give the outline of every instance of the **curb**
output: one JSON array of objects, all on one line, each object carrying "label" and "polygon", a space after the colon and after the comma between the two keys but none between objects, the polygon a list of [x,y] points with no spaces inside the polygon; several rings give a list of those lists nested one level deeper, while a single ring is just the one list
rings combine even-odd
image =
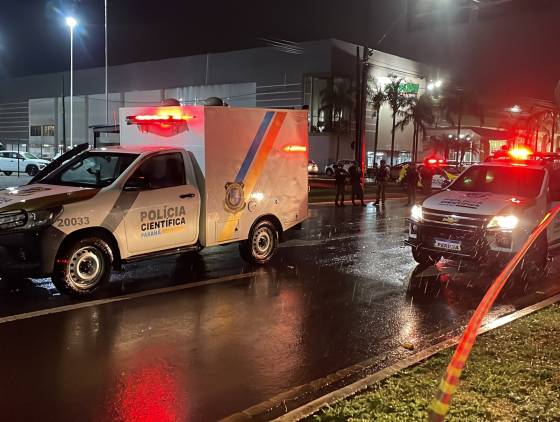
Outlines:
[{"label": "curb", "polygon": [[[227,417],[221,420],[228,422],[263,420],[268,412],[276,408],[286,408],[285,414],[273,420],[279,422],[297,421],[315,413],[323,407],[330,405],[354,395],[383,380],[436,354],[457,344],[461,336],[459,335],[429,347],[390,366],[365,377],[353,383],[324,395],[288,412],[286,401],[316,390],[342,380],[357,371],[366,369],[369,365],[369,360],[353,365],[322,378],[300,386],[295,387],[275,396],[270,399]],[[478,332],[482,334],[508,324],[515,320],[540,310],[560,301],[560,293],[549,298],[484,325]]]}]

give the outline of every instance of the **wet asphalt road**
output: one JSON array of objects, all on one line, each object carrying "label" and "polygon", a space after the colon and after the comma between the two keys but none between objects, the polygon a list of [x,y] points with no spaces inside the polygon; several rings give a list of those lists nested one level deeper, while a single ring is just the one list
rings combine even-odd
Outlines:
[{"label": "wet asphalt road", "polygon": [[[0,323],[0,407],[4,419],[12,421],[172,421],[177,420],[202,421],[215,420],[257,404],[292,387],[307,383],[372,357],[380,368],[412,353],[400,345],[412,341],[417,351],[457,333],[466,323],[492,277],[490,271],[453,262],[440,263],[437,267],[418,268],[402,242],[405,236],[403,201],[392,201],[384,213],[372,207],[336,209],[332,207],[313,207],[303,231],[291,232],[271,266],[256,268],[241,262],[235,246],[221,247],[182,257],[155,260],[129,266],[126,272],[116,274],[108,287],[95,298],[113,300],[132,293],[147,294],[142,297],[87,306],[80,309]],[[48,280],[0,281],[0,318],[78,303],[57,294]],[[510,283],[492,311],[490,320],[557,293],[560,285],[554,282],[557,264],[553,262],[549,276],[535,281],[519,275]],[[176,291],[152,294],[155,289],[176,286]],[[200,287],[194,283],[215,278],[217,283]]]}]

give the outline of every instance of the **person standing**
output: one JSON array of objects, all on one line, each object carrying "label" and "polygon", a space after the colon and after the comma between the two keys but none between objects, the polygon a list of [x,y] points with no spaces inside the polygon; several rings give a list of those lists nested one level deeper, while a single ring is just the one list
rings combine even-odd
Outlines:
[{"label": "person standing", "polygon": [[408,199],[406,206],[411,206],[415,205],[416,201],[416,191],[419,179],[419,175],[417,167],[415,163],[411,163],[408,167],[405,178],[406,184],[407,185]]},{"label": "person standing", "polygon": [[[342,164],[337,164],[335,171],[335,183],[336,187],[335,206],[344,207],[345,186],[346,182],[347,172],[343,168]],[[340,204],[338,203],[340,198]]]},{"label": "person standing", "polygon": [[352,202],[353,206],[358,206],[355,202],[356,199],[360,200],[362,206],[367,206],[364,202],[364,194],[362,186],[362,170],[357,161],[355,161],[353,165],[349,168],[349,173],[351,182],[352,192]]},{"label": "person standing", "polygon": [[428,165],[424,165],[421,172],[422,183],[423,189],[423,193],[428,196],[431,195],[432,191],[432,180],[434,172],[432,166]]},{"label": "person standing", "polygon": [[381,160],[379,170],[378,168],[377,177],[378,186],[377,191],[377,197],[374,206],[378,206],[381,201],[384,205],[386,201],[386,185],[389,180],[390,175],[390,171],[386,164],[385,160]]}]

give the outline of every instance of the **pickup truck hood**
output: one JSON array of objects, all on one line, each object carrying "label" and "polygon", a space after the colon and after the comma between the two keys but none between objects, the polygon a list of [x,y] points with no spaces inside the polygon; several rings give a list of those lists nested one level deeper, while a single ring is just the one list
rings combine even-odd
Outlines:
[{"label": "pickup truck hood", "polygon": [[92,198],[100,190],[95,188],[86,188],[62,186],[42,184],[34,184],[13,188],[9,188],[0,190],[0,212],[19,210],[23,210],[30,211],[55,207]]},{"label": "pickup truck hood", "polygon": [[[447,190],[429,197],[423,202],[423,207],[432,210],[445,211],[453,213],[461,213],[474,214],[486,216],[495,216],[505,211],[506,209],[515,205],[512,201],[512,195],[497,194],[485,192],[467,192]],[[517,205],[528,204],[527,198],[514,198],[521,203]]]}]

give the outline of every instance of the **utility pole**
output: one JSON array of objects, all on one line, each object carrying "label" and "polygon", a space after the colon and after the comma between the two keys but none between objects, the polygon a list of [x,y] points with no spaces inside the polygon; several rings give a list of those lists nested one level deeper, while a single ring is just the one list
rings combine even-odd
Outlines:
[{"label": "utility pole", "polygon": [[355,94],[356,92],[355,110],[356,108],[355,117],[355,133],[354,146],[355,160],[358,160],[358,146],[361,141],[361,125],[362,121],[361,116],[362,115],[361,110],[361,76],[362,68],[361,63],[360,48],[358,45],[356,48],[356,87]]},{"label": "utility pole", "polygon": [[109,109],[108,86],[108,13],[107,0],[104,0],[104,22],[105,44],[105,99],[106,125],[110,124],[109,123]]},{"label": "utility pole", "polygon": [[62,97],[61,95],[62,103],[62,136],[63,152],[66,152],[67,148],[66,137],[66,124],[65,103],[65,90],[64,73],[62,76]]},{"label": "utility pole", "polygon": [[359,153],[358,161],[362,170],[362,174],[365,174],[366,137],[366,120],[367,98],[367,89],[369,70],[369,62],[370,51],[368,47],[364,45],[362,63],[361,93],[360,96],[360,118],[361,122],[360,127],[360,140],[358,149]]}]

